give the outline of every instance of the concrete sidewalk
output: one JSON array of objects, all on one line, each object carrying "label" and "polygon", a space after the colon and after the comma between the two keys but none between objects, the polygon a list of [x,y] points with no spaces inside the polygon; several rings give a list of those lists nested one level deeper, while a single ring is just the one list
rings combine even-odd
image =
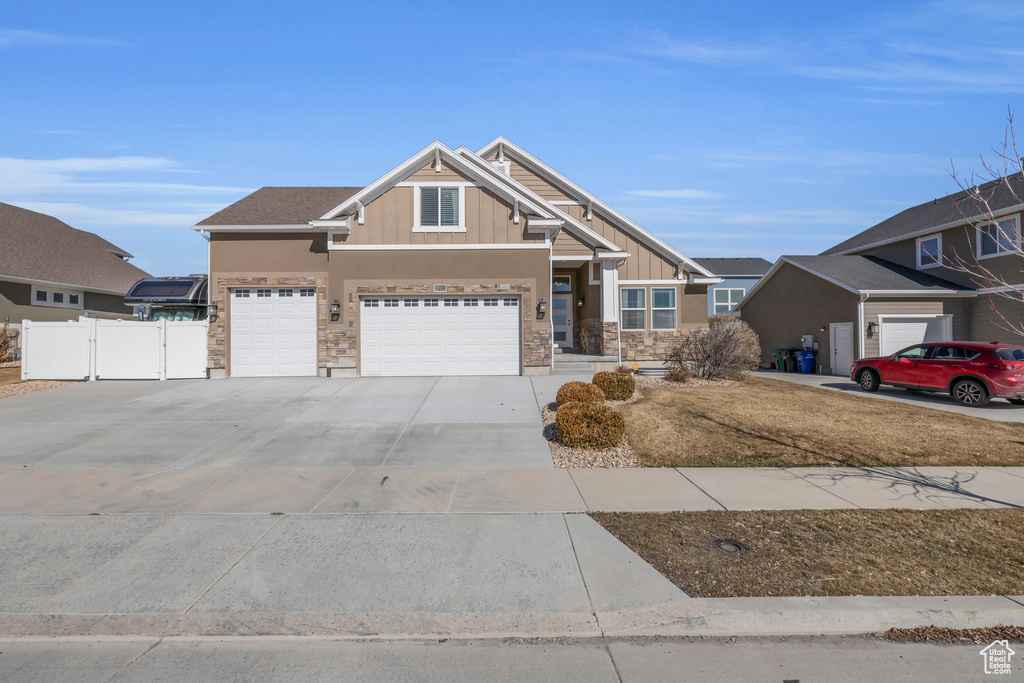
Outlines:
[{"label": "concrete sidewalk", "polygon": [[917,468],[738,468],[535,469],[307,468],[214,468],[178,469],[124,468],[0,469],[0,514],[51,513],[89,514],[136,513],[210,514],[309,513],[317,514],[360,513],[554,513],[601,511],[647,511],[894,508],[921,509],[1024,507],[1024,468],[921,467]]}]

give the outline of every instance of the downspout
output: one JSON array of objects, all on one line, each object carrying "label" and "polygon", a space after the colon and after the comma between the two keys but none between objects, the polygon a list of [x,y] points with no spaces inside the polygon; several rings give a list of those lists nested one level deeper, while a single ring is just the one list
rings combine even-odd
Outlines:
[{"label": "downspout", "polygon": [[861,292],[858,304],[858,330],[859,354],[858,358],[864,358],[866,354],[866,333],[864,325],[864,303],[870,298],[870,293],[866,292]]},{"label": "downspout", "polygon": [[555,343],[553,337],[553,324],[551,324],[553,313],[553,243],[555,239],[561,231],[561,225],[549,233],[547,237],[547,241],[549,250],[549,297],[548,295],[549,305],[548,321],[551,326],[552,333],[551,344],[551,355],[550,368],[553,373],[555,365]]}]

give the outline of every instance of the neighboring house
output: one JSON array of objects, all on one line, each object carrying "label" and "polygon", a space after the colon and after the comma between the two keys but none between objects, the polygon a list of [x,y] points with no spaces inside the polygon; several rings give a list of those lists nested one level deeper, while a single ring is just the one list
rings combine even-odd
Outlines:
[{"label": "neighboring house", "polygon": [[268,187],[259,190],[194,226],[210,238],[211,295],[217,318],[211,321],[209,360],[212,376],[335,375],[429,375],[548,374],[556,352],[579,352],[617,361],[662,362],[673,342],[690,329],[706,324],[707,285],[719,282],[711,273],[519,147],[500,137],[477,152],[433,143],[366,187]]},{"label": "neighboring house", "polygon": [[[963,266],[976,273],[983,268],[1018,290],[1024,286],[1024,260],[1014,253],[1021,241],[1021,204],[1005,186],[990,182],[976,189],[988,202],[999,225],[977,223],[983,218],[971,215],[974,204],[965,192],[910,208],[816,256],[783,256],[737,306],[738,313],[761,337],[763,364],[769,364],[773,347],[799,347],[802,334],[812,334],[819,345],[819,369],[845,375],[855,358],[890,354],[915,343],[940,340],[1024,342],[1007,329],[1006,321],[1016,322],[1024,319],[1024,305],[994,294],[993,281],[961,270]],[[1019,197],[1024,195],[1024,178],[1019,173],[1009,178]]]},{"label": "neighboring house", "polygon": [[771,268],[773,263],[761,258],[697,258],[693,260],[722,279],[721,283],[710,285],[708,289],[708,303],[707,312],[709,317],[729,313]]},{"label": "neighboring house", "polygon": [[8,319],[11,326],[20,328],[22,319],[37,321],[63,321],[77,318],[87,312],[102,318],[131,318],[133,309],[124,304],[124,294],[137,280],[150,275],[128,262],[132,255],[95,234],[73,228],[53,217],[0,202],[0,323]]}]

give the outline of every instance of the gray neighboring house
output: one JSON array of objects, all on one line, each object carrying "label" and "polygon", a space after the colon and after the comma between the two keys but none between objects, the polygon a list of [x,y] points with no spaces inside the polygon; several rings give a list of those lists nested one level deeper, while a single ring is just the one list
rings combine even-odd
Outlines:
[{"label": "gray neighboring house", "polygon": [[741,257],[739,258],[694,258],[693,260],[722,279],[721,283],[711,285],[708,289],[708,307],[707,312],[709,317],[731,312],[744,297],[772,267],[772,263],[762,258]]},{"label": "gray neighboring house", "polygon": [[[1024,321],[1024,303],[998,295],[1000,290],[1024,291],[1024,260],[1019,256],[1024,178],[1020,173],[1010,176],[1005,183],[991,182],[975,188],[979,197],[990,205],[994,222],[970,214],[977,202],[963,192],[912,207],[815,256],[783,256],[737,306],[738,315],[760,335],[763,365],[770,364],[774,347],[799,347],[802,335],[811,334],[819,345],[818,371],[844,375],[855,358],[888,355],[913,344],[943,340],[1019,343],[1023,341],[1009,330],[1007,322]],[[989,280],[965,271],[959,264],[974,272],[989,271]]]},{"label": "gray neighboring house", "polygon": [[102,318],[127,318],[132,316],[132,309],[124,304],[124,295],[135,281],[150,275],[128,262],[132,255],[95,234],[76,229],[53,217],[0,202],[0,324],[7,320],[10,327],[20,329],[21,320],[44,321],[61,321],[75,319],[87,312]]}]

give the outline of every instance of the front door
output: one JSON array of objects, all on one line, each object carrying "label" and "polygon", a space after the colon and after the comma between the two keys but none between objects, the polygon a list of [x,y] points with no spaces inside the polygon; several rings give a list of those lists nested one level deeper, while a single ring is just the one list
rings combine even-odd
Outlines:
[{"label": "front door", "polygon": [[573,321],[572,297],[571,293],[552,293],[552,320],[554,345],[559,348],[568,349],[573,348]]},{"label": "front door", "polygon": [[830,323],[831,367],[833,375],[848,375],[853,361],[853,323]]}]

